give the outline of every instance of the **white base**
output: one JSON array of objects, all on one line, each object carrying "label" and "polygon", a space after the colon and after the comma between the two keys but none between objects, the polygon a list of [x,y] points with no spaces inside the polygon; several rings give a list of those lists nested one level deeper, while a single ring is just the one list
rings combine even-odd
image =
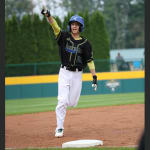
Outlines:
[{"label": "white base", "polygon": [[90,147],[94,146],[103,145],[103,141],[99,140],[75,140],[77,141],[73,141],[67,142],[62,144],[62,148],[75,148],[86,147]]}]

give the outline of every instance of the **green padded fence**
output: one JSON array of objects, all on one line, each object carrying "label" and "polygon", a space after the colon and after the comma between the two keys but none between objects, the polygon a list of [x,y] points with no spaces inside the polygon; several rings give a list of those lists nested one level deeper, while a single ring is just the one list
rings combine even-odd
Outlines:
[{"label": "green padded fence", "polygon": [[[144,79],[142,78],[140,79],[127,79],[113,80],[115,81],[109,80],[104,80],[98,81],[98,87],[97,91],[94,91],[91,86],[91,81],[89,81],[83,82],[83,85],[81,95],[85,95],[102,94],[123,93],[142,92],[144,92]],[[36,84],[18,85],[7,85],[5,89],[5,96],[6,100],[9,99],[19,99],[28,98],[47,97],[53,97],[57,96],[58,84],[56,83],[47,83],[45,84]]]}]

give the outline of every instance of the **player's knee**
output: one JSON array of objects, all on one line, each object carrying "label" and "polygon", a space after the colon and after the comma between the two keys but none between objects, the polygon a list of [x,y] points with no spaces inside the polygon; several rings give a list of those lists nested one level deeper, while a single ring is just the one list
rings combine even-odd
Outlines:
[{"label": "player's knee", "polygon": [[67,103],[63,102],[58,102],[57,106],[56,107],[56,111],[61,110],[59,111],[66,109],[67,107]]}]

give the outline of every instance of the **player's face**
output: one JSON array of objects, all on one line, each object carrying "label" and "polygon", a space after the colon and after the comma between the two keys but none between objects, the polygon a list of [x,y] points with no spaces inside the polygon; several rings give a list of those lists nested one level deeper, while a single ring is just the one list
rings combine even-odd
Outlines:
[{"label": "player's face", "polygon": [[71,24],[71,31],[74,35],[75,34],[79,33],[79,29],[80,25],[78,22],[74,22],[72,23]]}]

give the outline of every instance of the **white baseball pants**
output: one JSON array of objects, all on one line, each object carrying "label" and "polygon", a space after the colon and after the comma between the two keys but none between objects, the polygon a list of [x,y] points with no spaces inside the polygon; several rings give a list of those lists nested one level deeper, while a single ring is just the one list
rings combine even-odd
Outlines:
[{"label": "white baseball pants", "polygon": [[64,129],[64,122],[66,114],[67,106],[76,106],[78,103],[82,87],[82,71],[77,71],[75,72],[66,70],[65,67],[64,68],[60,68],[58,82],[58,103],[56,107],[56,114],[57,126],[56,130],[61,128]]}]

